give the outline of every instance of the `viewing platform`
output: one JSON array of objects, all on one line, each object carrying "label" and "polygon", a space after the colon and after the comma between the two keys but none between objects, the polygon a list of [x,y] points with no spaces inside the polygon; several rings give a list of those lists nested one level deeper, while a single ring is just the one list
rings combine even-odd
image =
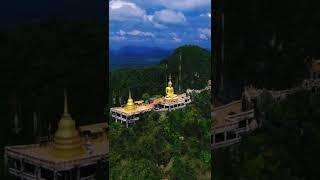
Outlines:
[{"label": "viewing platform", "polygon": [[110,109],[111,115],[115,120],[116,122],[120,121],[122,123],[126,123],[127,128],[129,126],[127,125],[134,123],[139,120],[139,115],[144,113],[149,112],[153,110],[154,106],[153,104],[142,104],[140,105],[136,105],[136,107],[134,111],[127,111],[125,107],[115,107]]},{"label": "viewing platform", "polygon": [[241,142],[241,133],[248,132],[257,128],[258,127],[257,123],[255,119],[254,111],[253,109],[246,111],[242,111],[241,101],[237,100],[225,105],[220,106],[216,108],[212,114],[214,120],[212,138],[212,146],[214,149],[229,146]]},{"label": "viewing platform", "polygon": [[158,104],[156,104],[154,110],[158,112],[165,111],[170,111],[180,109],[186,107],[187,104],[191,103],[191,99],[190,96],[187,96],[186,93],[181,94],[177,95],[175,99],[173,100],[169,100],[169,101],[163,98],[158,101]]},{"label": "viewing platform", "polygon": [[25,179],[32,180],[41,179],[45,180],[49,179],[56,180],[63,178],[81,180],[93,179],[97,168],[98,162],[100,162],[103,164],[107,164],[109,148],[107,138],[107,136],[100,136],[98,141],[94,138],[91,137],[87,138],[82,137],[83,148],[85,149],[85,153],[80,156],[67,159],[62,159],[51,156],[50,152],[52,149],[53,142],[49,142],[48,144],[44,145],[37,144],[21,145],[9,146],[5,147],[5,164],[8,169],[9,173],[17,177]]}]

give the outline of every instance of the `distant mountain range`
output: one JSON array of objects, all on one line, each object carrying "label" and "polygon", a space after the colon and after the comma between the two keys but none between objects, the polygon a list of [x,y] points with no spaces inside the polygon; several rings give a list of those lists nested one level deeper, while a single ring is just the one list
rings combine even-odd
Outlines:
[{"label": "distant mountain range", "polygon": [[174,50],[170,50],[158,47],[133,46],[125,46],[121,48],[116,50],[112,49],[109,49],[109,64],[111,69],[122,67],[142,66],[149,65],[157,64],[163,59],[169,56],[173,51]]}]

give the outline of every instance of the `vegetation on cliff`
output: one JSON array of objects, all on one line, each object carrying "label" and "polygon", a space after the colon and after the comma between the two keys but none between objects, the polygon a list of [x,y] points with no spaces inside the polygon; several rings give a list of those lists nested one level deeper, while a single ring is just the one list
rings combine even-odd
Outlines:
[{"label": "vegetation on cliff", "polygon": [[[143,115],[136,124],[127,128],[122,124],[110,121],[110,169],[111,177],[116,178],[122,177],[144,179],[160,179],[166,177],[172,179],[210,179],[211,165],[210,134],[211,123],[210,110],[210,96],[209,92],[204,92],[195,96],[194,103],[187,106],[186,108],[166,113],[151,112]],[[205,108],[197,105],[202,104]]]},{"label": "vegetation on cliff", "polygon": [[240,145],[231,148],[219,149],[214,152],[214,176],[216,180],[241,179],[255,180],[274,179],[318,179],[320,174],[316,165],[320,158],[319,152],[320,146],[320,135],[318,130],[320,127],[319,118],[320,120],[320,93],[312,94],[309,92],[305,92],[290,96],[285,100],[273,106],[267,107],[268,120],[262,129],[259,129],[252,133],[244,136]]}]

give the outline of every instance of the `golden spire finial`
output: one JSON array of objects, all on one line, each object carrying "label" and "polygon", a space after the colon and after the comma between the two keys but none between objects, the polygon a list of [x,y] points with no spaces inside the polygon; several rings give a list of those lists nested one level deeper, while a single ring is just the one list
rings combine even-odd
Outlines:
[{"label": "golden spire finial", "polygon": [[68,108],[67,97],[67,93],[65,88],[64,93],[64,114],[68,114]]},{"label": "golden spire finial", "polygon": [[129,94],[128,99],[132,99],[131,94],[131,90],[129,88]]},{"label": "golden spire finial", "polygon": [[171,76],[171,74],[169,74],[169,76],[168,87],[172,87]]}]

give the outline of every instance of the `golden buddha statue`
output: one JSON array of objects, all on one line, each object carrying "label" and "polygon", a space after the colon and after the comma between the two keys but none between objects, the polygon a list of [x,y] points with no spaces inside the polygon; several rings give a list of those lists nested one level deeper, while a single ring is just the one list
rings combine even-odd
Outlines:
[{"label": "golden buddha statue", "polygon": [[166,94],[165,99],[168,100],[172,100],[176,99],[177,95],[175,94],[174,93],[174,89],[172,85],[171,78],[171,74],[169,75],[169,79],[168,86],[166,88]]},{"label": "golden buddha statue", "polygon": [[67,101],[67,96],[65,91],[64,110],[64,112],[59,122],[58,129],[55,134],[54,137],[54,142],[53,146],[51,150],[51,154],[57,158],[65,159],[69,159],[71,158],[80,156],[85,153],[85,151],[82,145],[83,144],[75,125],[75,121],[72,118],[68,112]]},{"label": "golden buddha statue", "polygon": [[129,91],[129,95],[127,103],[125,106],[125,111],[128,112],[134,112],[136,109],[136,107],[131,96],[131,91]]}]

